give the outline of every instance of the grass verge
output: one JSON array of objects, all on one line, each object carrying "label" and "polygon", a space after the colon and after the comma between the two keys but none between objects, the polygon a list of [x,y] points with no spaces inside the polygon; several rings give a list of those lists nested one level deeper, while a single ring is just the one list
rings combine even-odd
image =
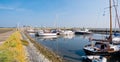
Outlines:
[{"label": "grass verge", "polygon": [[17,31],[10,36],[6,41],[4,41],[6,42],[1,45],[0,46],[0,62],[27,62],[26,56],[25,55],[25,51],[23,47],[21,39],[21,35],[19,31]]}]

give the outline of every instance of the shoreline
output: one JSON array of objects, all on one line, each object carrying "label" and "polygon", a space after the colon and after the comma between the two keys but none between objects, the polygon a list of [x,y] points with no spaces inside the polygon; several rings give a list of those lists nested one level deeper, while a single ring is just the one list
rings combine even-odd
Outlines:
[{"label": "shoreline", "polygon": [[40,53],[45,56],[45,58],[49,59],[51,62],[62,62],[64,60],[59,56],[57,55],[53,52],[49,50],[42,45],[40,44],[28,35],[28,33],[24,32],[25,36],[30,40],[33,45],[39,52]]}]

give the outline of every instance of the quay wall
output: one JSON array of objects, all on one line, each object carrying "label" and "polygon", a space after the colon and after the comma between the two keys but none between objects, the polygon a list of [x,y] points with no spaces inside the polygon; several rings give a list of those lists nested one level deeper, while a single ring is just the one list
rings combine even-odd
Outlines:
[{"label": "quay wall", "polygon": [[53,62],[63,62],[63,59],[59,56],[53,52],[49,50],[45,47],[36,41],[34,40],[36,39],[31,38],[29,34],[26,32],[23,33],[27,36],[27,37],[34,45],[39,51],[41,54],[46,55],[44,56]]},{"label": "quay wall", "polygon": [[[107,34],[109,34],[110,30],[108,29],[90,29],[89,31],[93,32],[94,33]],[[120,30],[118,29],[113,29],[112,32],[114,33],[115,32],[120,33]]]}]

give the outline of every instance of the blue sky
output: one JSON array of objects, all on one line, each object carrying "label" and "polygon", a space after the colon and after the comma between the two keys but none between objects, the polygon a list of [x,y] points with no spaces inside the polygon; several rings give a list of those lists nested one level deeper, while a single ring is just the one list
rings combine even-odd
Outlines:
[{"label": "blue sky", "polygon": [[[54,26],[61,27],[87,27],[100,28],[104,28],[109,27],[109,9],[103,9],[109,6],[109,0],[0,0],[0,27],[15,27],[17,24],[18,23],[21,25],[28,25],[36,27],[36,26],[49,27],[56,27]],[[104,10],[105,12],[105,16],[103,16]],[[114,24],[114,21],[113,22]]]}]

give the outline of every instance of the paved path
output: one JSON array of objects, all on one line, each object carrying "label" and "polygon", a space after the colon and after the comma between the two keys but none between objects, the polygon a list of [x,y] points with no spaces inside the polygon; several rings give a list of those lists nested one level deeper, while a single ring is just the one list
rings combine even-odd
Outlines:
[{"label": "paved path", "polygon": [[15,31],[7,31],[9,32],[1,33],[0,34],[0,46],[11,34]]}]

